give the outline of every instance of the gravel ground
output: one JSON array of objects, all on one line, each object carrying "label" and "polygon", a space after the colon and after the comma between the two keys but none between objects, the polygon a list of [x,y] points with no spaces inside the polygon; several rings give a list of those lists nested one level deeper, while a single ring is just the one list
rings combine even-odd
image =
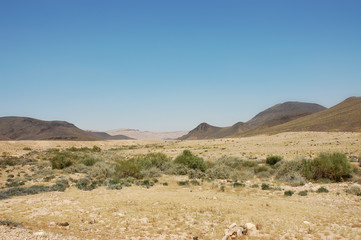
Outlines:
[{"label": "gravel ground", "polygon": [[79,240],[78,238],[72,237],[68,237],[61,235],[50,233],[49,233],[42,231],[32,231],[28,229],[19,227],[16,227],[0,226],[0,240]]}]

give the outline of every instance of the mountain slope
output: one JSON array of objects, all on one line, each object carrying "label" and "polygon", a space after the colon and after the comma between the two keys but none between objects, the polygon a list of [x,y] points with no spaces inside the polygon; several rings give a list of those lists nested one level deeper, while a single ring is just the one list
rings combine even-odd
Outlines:
[{"label": "mountain slope", "polygon": [[250,131],[240,134],[240,136],[246,136],[262,134],[274,134],[282,132],[312,131],[323,131],[338,132],[342,131],[349,132],[361,132],[361,97],[350,97],[342,102],[328,109],[303,117],[294,120],[286,123],[271,127],[267,128],[250,130]]},{"label": "mountain slope", "polygon": [[252,127],[256,127],[261,126],[266,124],[271,125],[277,125],[277,124],[292,120],[297,118],[325,110],[326,108],[320,105],[312,103],[296,102],[287,102],[275,105],[263,111],[258,114],[253,118],[246,123]]},{"label": "mountain slope", "polygon": [[245,123],[239,122],[229,127],[217,127],[206,124],[208,123],[203,123],[199,125],[194,129],[187,134],[179,138],[180,140],[191,139],[207,139],[229,137],[238,136],[253,129],[263,129],[268,128],[272,126],[278,125],[310,114],[321,111],[327,109],[320,105],[311,103],[295,102],[286,102],[284,103],[275,105],[263,111],[258,114],[252,119]]},{"label": "mountain slope", "polygon": [[114,136],[107,134],[109,133],[104,132],[88,131],[90,133],[97,136],[105,139],[114,140],[131,140],[134,138],[127,137],[129,136],[119,135],[114,135]]},{"label": "mountain slope", "polygon": [[102,138],[89,133],[78,128],[74,125],[70,123],[63,121],[44,121],[36,119],[24,117],[0,117],[0,139],[5,140],[102,140]]}]

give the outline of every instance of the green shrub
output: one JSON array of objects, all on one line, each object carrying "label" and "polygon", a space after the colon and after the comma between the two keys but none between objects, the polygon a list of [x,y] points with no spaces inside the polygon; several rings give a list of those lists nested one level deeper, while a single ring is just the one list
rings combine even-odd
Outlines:
[{"label": "green shrub", "polygon": [[195,179],[204,178],[206,176],[205,173],[197,169],[190,169],[186,172],[188,172],[188,177],[191,179]]},{"label": "green shrub", "polygon": [[233,169],[225,164],[223,163],[218,163],[207,169],[206,174],[209,178],[214,179],[229,179],[231,174],[233,171]]},{"label": "green shrub", "polygon": [[357,186],[353,186],[349,187],[346,191],[346,193],[351,194],[358,196],[361,196],[361,189]]},{"label": "green shrub", "polygon": [[52,157],[50,161],[53,169],[63,169],[70,166],[76,161],[77,157],[77,156],[69,152],[59,152],[53,157]]},{"label": "green shrub", "polygon": [[113,177],[115,172],[114,164],[109,163],[101,161],[99,161],[94,164],[89,172],[88,171],[89,176],[97,180],[105,180],[105,179]]},{"label": "green shrub", "polygon": [[6,219],[4,220],[0,220],[0,225],[2,225],[10,227],[22,227],[22,223],[15,222],[11,220]]},{"label": "green shrub", "polygon": [[258,188],[260,186],[258,184],[254,184],[250,187],[254,188]]},{"label": "green shrub", "polygon": [[268,171],[268,167],[266,166],[258,166],[254,168],[254,172],[257,173]]},{"label": "green shrub", "polygon": [[268,184],[262,183],[261,188],[263,190],[270,190],[271,188]]},{"label": "green shrub", "polygon": [[225,192],[225,186],[221,186],[220,189],[221,192]]},{"label": "green shrub", "polygon": [[182,164],[178,164],[172,163],[170,167],[165,171],[165,173],[175,175],[187,175],[189,170],[188,167]]},{"label": "green shrub", "polygon": [[276,163],[281,161],[283,158],[281,156],[271,155],[272,156],[268,156],[266,159],[266,162],[267,164],[272,166],[276,164]]},{"label": "green shrub", "polygon": [[145,155],[140,155],[136,157],[136,160],[139,166],[143,169],[157,168],[163,171],[169,168],[170,166],[170,164],[169,164],[171,160],[168,156],[163,153],[149,153]]},{"label": "green shrub", "polygon": [[68,180],[64,179],[60,179],[58,180],[57,180],[55,185],[53,185],[53,190],[58,191],[65,191],[67,187],[68,188],[69,187],[69,183]]},{"label": "green shrub", "polygon": [[168,186],[168,184],[169,183],[165,182],[164,181],[163,186]]},{"label": "green shrub", "polygon": [[231,157],[223,156],[217,160],[214,164],[215,165],[225,165],[231,168],[239,168],[242,164],[243,160],[237,157]]},{"label": "green shrub", "polygon": [[293,191],[289,190],[287,191],[285,191],[284,194],[286,196],[291,196],[295,193]]},{"label": "green shrub", "polygon": [[23,150],[29,151],[33,150],[29,147],[24,147]]},{"label": "green shrub", "polygon": [[133,158],[133,159],[118,161],[115,167],[115,173],[116,177],[121,178],[133,177],[137,179],[143,178],[142,177],[141,172],[141,168],[138,164],[136,160],[136,159]]},{"label": "green shrub", "polygon": [[233,187],[236,187],[234,188],[239,187],[245,187],[246,185],[242,183],[235,182],[234,184],[233,182]]},{"label": "green shrub", "polygon": [[92,166],[97,162],[101,161],[100,159],[89,156],[85,156],[81,158],[78,161],[78,162],[83,164],[87,166]]},{"label": "green shrub", "polygon": [[121,190],[122,188],[122,184],[109,184],[107,187],[108,190]]},{"label": "green shrub", "polygon": [[97,186],[96,182],[91,180],[92,179],[86,178],[83,178],[79,179],[76,183],[76,187],[81,190],[90,191],[96,188]]},{"label": "green shrub", "polygon": [[345,178],[349,178],[352,173],[352,167],[345,154],[337,153],[333,153],[331,154],[327,153],[323,153],[313,160],[306,160],[303,168],[303,172],[304,176],[308,179],[314,180],[318,180],[324,178],[329,179],[333,181],[341,181]]},{"label": "green shrub", "polygon": [[248,161],[242,161],[241,166],[243,168],[250,168],[254,167],[258,165],[255,161],[251,161],[247,160]]},{"label": "green shrub", "polygon": [[189,186],[189,181],[188,180],[186,181],[178,181],[177,184],[181,186]]},{"label": "green shrub", "polygon": [[307,196],[308,195],[308,191],[306,190],[302,191],[301,190],[298,194],[298,195],[303,196]]},{"label": "green shrub", "polygon": [[316,192],[319,193],[327,193],[330,191],[324,187],[319,187],[321,188],[318,188]]},{"label": "green shrub", "polygon": [[22,178],[17,178],[13,181],[8,182],[10,183],[6,183],[6,187],[16,187],[20,186],[25,185],[26,180]]},{"label": "green shrub", "polygon": [[146,169],[141,171],[141,173],[144,178],[148,178],[159,177],[162,175],[162,171],[159,169],[155,167],[150,167],[152,168]]},{"label": "green shrub", "polygon": [[184,165],[191,169],[197,169],[203,172],[206,170],[206,165],[203,159],[192,154],[191,151],[187,150],[184,150],[182,154],[177,157],[174,161],[174,163]]},{"label": "green shrub", "polygon": [[199,184],[201,183],[196,180],[192,180],[190,181],[191,185],[197,186],[201,185]]},{"label": "green shrub", "polygon": [[276,179],[280,180],[280,181],[289,183],[293,186],[300,186],[305,184],[305,179],[302,175],[302,171],[304,164],[305,160],[301,160],[295,159],[296,160],[286,161],[281,161],[277,169],[276,175]]},{"label": "green shrub", "polygon": [[72,165],[68,167],[67,167],[63,170],[65,174],[66,173],[88,173],[90,169],[90,168],[86,166],[82,163],[77,163]]},{"label": "green shrub", "polygon": [[95,145],[94,145],[92,149],[93,152],[101,152],[101,148]]}]

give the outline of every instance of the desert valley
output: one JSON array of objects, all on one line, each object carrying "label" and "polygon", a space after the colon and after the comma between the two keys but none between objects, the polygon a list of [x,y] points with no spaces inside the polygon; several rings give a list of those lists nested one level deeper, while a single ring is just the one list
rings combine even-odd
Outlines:
[{"label": "desert valley", "polygon": [[105,133],[101,135],[81,130],[66,122],[47,122],[34,119],[9,117],[0,119],[0,128],[3,140],[0,144],[1,161],[0,220],[0,239],[257,239],[361,239],[361,168],[361,97],[352,97],[329,109],[313,104],[290,103],[280,104],[265,110],[246,123],[238,123],[233,126],[224,128],[216,127],[203,123],[185,135],[173,140],[151,139],[137,139],[116,133],[112,135]]}]

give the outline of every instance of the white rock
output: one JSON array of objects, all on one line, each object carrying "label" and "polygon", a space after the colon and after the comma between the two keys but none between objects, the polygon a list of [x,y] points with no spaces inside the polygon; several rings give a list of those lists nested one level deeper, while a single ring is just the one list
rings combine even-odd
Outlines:
[{"label": "white rock", "polygon": [[33,233],[33,235],[38,236],[44,236],[45,234],[45,232],[43,231],[40,231]]},{"label": "white rock", "polygon": [[230,229],[237,226],[237,224],[236,223],[232,223],[229,227],[229,229]]},{"label": "white rock", "polygon": [[252,223],[246,223],[245,226],[247,230],[247,234],[250,236],[256,236],[258,235],[258,231],[256,225]]}]

